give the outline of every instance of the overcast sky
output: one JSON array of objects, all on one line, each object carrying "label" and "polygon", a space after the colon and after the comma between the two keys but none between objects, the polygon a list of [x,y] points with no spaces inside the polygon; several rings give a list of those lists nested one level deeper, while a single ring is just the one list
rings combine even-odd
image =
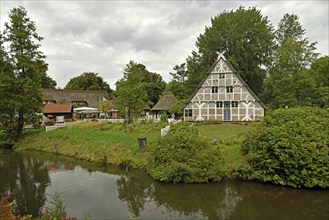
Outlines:
[{"label": "overcast sky", "polygon": [[205,26],[209,26],[211,18],[224,11],[236,10],[240,5],[247,7],[256,6],[264,16],[268,17],[275,29],[285,13],[293,13],[299,16],[301,24],[306,31],[306,35],[311,42],[317,41],[317,51],[323,55],[328,55],[329,23],[328,1],[324,0],[320,1],[216,1],[107,1],[103,0],[85,1],[60,1],[52,0],[48,1],[36,0],[22,1],[0,0],[0,12],[1,16],[0,25],[2,31],[4,26],[4,22],[8,21],[8,13],[11,8],[21,5],[27,9],[29,18],[36,22],[37,32],[45,38],[41,43],[41,49],[47,57],[46,61],[49,65],[48,75],[54,79],[61,88],[65,86],[70,79],[84,72],[96,72],[115,90],[115,82],[121,78],[123,69],[130,60],[144,64],[149,71],[156,72],[162,75],[163,79],[168,83],[171,79],[170,73],[174,65],[183,63],[192,50],[196,50],[195,43],[198,35],[204,32]]}]

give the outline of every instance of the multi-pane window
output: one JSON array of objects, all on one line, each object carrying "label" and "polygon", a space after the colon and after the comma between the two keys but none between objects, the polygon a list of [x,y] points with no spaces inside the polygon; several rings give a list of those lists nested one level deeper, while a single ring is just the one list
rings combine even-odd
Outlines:
[{"label": "multi-pane window", "polygon": [[218,93],[218,86],[212,86],[212,93]]},{"label": "multi-pane window", "polygon": [[233,93],[233,86],[226,86],[226,92],[229,93]]},{"label": "multi-pane window", "polygon": [[225,74],[219,74],[219,79],[225,79]]},{"label": "multi-pane window", "polygon": [[217,101],[216,103],[216,107],[219,108],[223,107],[223,101]]},{"label": "multi-pane window", "polygon": [[232,101],[231,104],[232,107],[238,107],[238,101]]},{"label": "multi-pane window", "polygon": [[185,117],[192,117],[192,109],[185,109]]}]

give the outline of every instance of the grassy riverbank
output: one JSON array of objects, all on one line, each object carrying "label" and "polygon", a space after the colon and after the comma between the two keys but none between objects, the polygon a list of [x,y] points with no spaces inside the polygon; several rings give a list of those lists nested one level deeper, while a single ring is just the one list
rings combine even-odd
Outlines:
[{"label": "grassy riverbank", "polygon": [[[163,123],[153,123],[131,124],[127,126],[122,124],[94,122],[71,123],[68,127],[46,132],[42,129],[36,130],[29,129],[25,130],[24,137],[16,146],[16,150],[38,150],[58,154],[65,155],[89,161],[103,162],[119,166],[125,166],[143,169],[147,166],[149,157],[154,146],[160,138],[160,129],[167,125]],[[245,159],[242,155],[241,144],[244,138],[244,133],[251,129],[252,125],[232,124],[196,124],[194,125],[198,130],[200,135],[207,137],[212,143],[218,145],[224,159],[223,167],[227,177],[231,177],[233,172],[239,168],[248,166]],[[139,148],[137,140],[140,137],[147,137],[147,146],[144,148]]]}]

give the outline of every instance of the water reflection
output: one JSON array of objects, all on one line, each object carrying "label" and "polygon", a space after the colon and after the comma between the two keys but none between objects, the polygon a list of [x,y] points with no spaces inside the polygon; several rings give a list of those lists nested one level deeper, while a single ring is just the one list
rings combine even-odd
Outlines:
[{"label": "water reflection", "polygon": [[0,151],[0,194],[2,195],[9,191],[13,192],[20,214],[29,213],[37,217],[47,204],[48,194],[62,193],[66,204],[69,216],[81,218],[84,212],[90,213],[91,219],[128,219],[129,215],[144,219],[259,219],[329,219],[329,191],[305,190],[298,190],[261,184],[233,181],[216,184],[165,184],[154,181],[143,172],[132,170],[127,173],[124,169],[76,160],[61,156],[36,152],[25,152],[19,153],[7,151]]},{"label": "water reflection", "polygon": [[0,163],[1,177],[0,184],[1,190],[0,192],[1,196],[11,191],[15,196],[16,203],[19,213],[29,213],[35,216],[39,215],[45,203],[46,199],[45,192],[46,188],[50,182],[48,171],[46,165],[46,161],[42,160],[42,158],[36,157],[31,154],[23,154],[12,152],[7,150],[1,152],[0,157]]}]

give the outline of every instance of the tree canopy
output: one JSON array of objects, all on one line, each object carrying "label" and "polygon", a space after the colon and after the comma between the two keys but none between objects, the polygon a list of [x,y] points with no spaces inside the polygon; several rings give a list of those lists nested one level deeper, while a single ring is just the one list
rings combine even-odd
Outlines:
[{"label": "tree canopy", "polygon": [[263,81],[266,75],[264,68],[271,64],[271,55],[273,47],[273,28],[266,17],[263,17],[260,11],[254,7],[246,9],[241,7],[235,11],[224,11],[217,16],[211,19],[211,26],[206,28],[204,33],[198,37],[196,44],[198,52],[193,51],[191,55],[187,58],[188,82],[188,87],[190,92],[194,90],[203,77],[217,58],[217,52],[224,52],[225,56],[240,74],[243,78],[253,89],[257,93],[261,93]]},{"label": "tree canopy", "polygon": [[80,75],[76,77],[71,78],[67,84],[64,88],[64,89],[77,90],[84,90],[103,91],[107,91],[110,95],[112,92],[108,83],[104,81],[102,77],[97,74],[99,73],[89,72],[85,72]]},{"label": "tree canopy", "polygon": [[161,95],[165,88],[166,84],[160,75],[156,73],[149,72],[143,64],[140,64],[133,61],[130,61],[126,66],[123,73],[123,78],[116,82],[116,92],[115,90],[116,101],[122,114],[125,111],[130,119],[130,112],[140,112],[144,109],[154,105],[159,100],[159,96]]},{"label": "tree canopy", "polygon": [[269,70],[269,77],[265,82],[264,97],[271,106],[275,108],[287,106],[291,107],[298,106],[311,106],[313,98],[312,95],[316,88],[316,80],[310,73],[308,69],[317,58],[318,54],[314,52],[316,48],[316,42],[310,43],[305,36],[305,32],[298,20],[298,16],[291,14],[285,14],[279,23],[277,30],[275,32],[275,38],[276,46],[273,55],[273,63]]},{"label": "tree canopy", "polygon": [[323,56],[325,57],[321,57],[312,63],[311,67],[309,71],[311,76],[313,76],[315,81],[316,86],[314,95],[313,100],[314,105],[319,107],[322,108],[328,108],[329,106],[329,56]]},{"label": "tree canopy", "polygon": [[[41,111],[42,104],[41,97],[41,88],[42,76],[44,76],[47,69],[47,65],[44,61],[45,56],[39,49],[40,45],[37,43],[43,39],[36,31],[35,23],[27,16],[27,12],[24,7],[20,6],[11,10],[9,14],[9,22],[5,24],[3,35],[0,40],[1,44],[0,51],[1,56],[0,97],[0,122],[1,130],[0,132],[2,141],[11,142],[18,139],[22,134],[23,127],[25,123],[29,123],[36,124],[38,121],[36,113]],[[3,47],[3,43],[8,44],[8,51]]]}]

